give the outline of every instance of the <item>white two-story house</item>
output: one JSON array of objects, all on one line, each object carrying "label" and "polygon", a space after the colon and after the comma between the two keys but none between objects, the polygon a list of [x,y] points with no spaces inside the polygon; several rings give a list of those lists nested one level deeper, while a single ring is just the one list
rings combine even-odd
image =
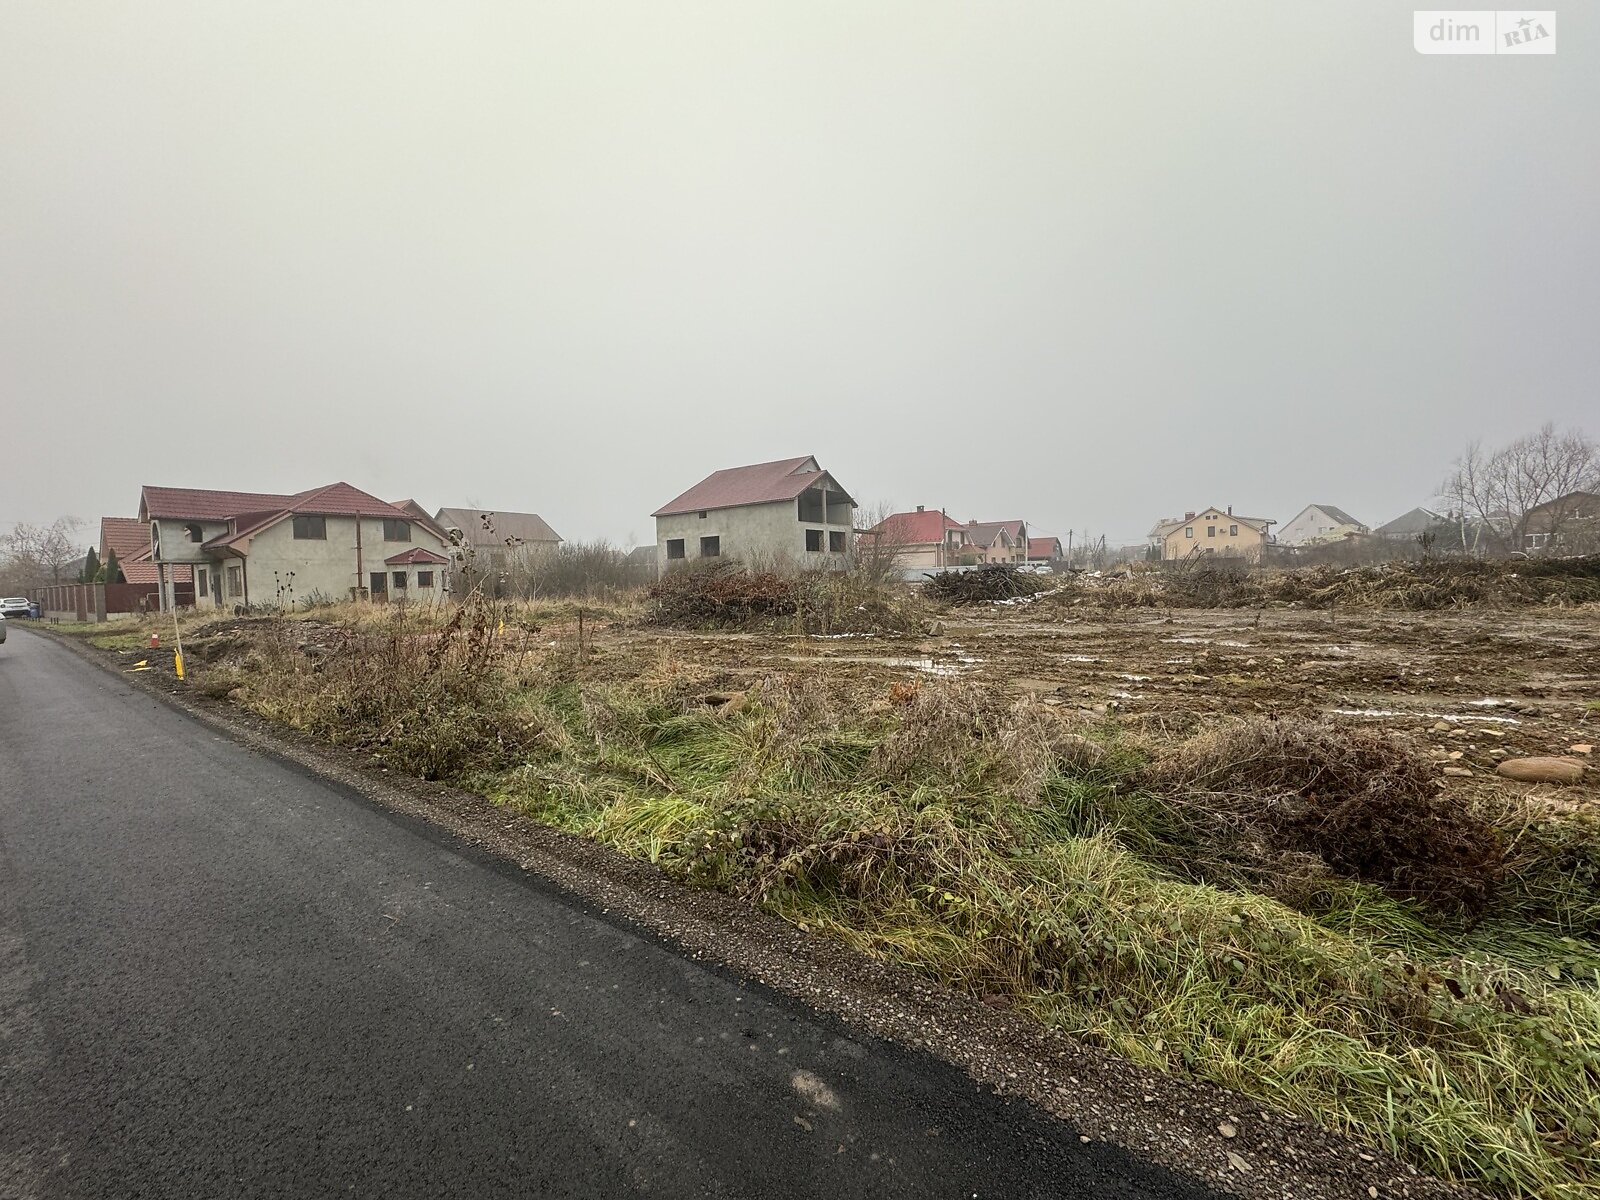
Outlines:
[{"label": "white two-story house", "polygon": [[163,609],[173,606],[172,583],[180,566],[192,570],[195,607],[282,607],[312,602],[355,599],[433,601],[448,595],[447,538],[430,516],[413,502],[388,503],[342,482],[291,495],[144,486],[138,516],[150,529],[150,561],[157,568]]}]

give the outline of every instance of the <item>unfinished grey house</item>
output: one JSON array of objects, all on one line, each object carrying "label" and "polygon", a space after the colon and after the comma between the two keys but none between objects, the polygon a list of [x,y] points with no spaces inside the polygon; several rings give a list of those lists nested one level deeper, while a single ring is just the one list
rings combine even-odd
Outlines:
[{"label": "unfinished grey house", "polygon": [[752,566],[785,569],[817,567],[843,570],[851,561],[855,501],[811,456],[719,470],[655,511],[658,562],[663,569],[702,559],[734,558]]}]

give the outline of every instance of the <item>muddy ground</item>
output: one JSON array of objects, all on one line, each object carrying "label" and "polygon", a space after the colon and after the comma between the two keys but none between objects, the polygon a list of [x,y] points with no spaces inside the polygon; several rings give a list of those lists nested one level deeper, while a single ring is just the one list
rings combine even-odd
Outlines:
[{"label": "muddy ground", "polygon": [[[1492,773],[1503,758],[1530,755],[1579,755],[1600,736],[1600,611],[1589,609],[1404,614],[1265,610],[1072,609],[1045,601],[1036,605],[953,610],[928,638],[668,632],[616,621],[591,630],[588,646],[598,668],[622,669],[658,653],[693,662],[705,673],[708,687],[733,690],[773,671],[814,671],[867,692],[917,678],[958,678],[1180,734],[1211,715],[1321,713],[1338,722],[1379,726],[1426,743],[1451,788],[1467,789],[1507,784]],[[1540,789],[1554,804],[1600,804],[1600,771],[1590,770],[1576,787]],[[540,638],[569,635],[570,631],[546,626]]]}]

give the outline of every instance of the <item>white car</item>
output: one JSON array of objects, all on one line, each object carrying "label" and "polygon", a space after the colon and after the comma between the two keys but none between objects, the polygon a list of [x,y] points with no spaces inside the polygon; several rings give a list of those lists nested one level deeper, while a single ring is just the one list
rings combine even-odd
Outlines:
[{"label": "white car", "polygon": [[31,602],[25,597],[10,597],[0,599],[0,615],[8,618],[19,617],[26,618],[31,616]]},{"label": "white car", "polygon": [[4,643],[6,639],[6,619],[3,614],[0,614],[0,644]]}]

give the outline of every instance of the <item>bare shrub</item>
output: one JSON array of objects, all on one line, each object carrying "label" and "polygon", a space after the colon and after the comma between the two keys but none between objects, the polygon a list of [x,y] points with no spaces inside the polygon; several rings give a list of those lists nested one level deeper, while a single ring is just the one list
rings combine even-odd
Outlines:
[{"label": "bare shrub", "polygon": [[510,594],[526,599],[553,598],[612,598],[648,586],[654,574],[648,565],[630,559],[627,553],[602,539],[590,542],[565,542],[557,547],[526,555],[516,560],[507,572],[506,583]]},{"label": "bare shrub", "polygon": [[1443,910],[1477,914],[1488,904],[1502,875],[1504,842],[1496,827],[1439,789],[1436,766],[1408,745],[1380,731],[1340,727],[1322,720],[1252,717],[1224,722],[1183,742],[1151,767],[1146,781],[1161,789],[1188,794],[1189,801],[1256,831],[1276,851],[1316,854],[1334,870]]}]

